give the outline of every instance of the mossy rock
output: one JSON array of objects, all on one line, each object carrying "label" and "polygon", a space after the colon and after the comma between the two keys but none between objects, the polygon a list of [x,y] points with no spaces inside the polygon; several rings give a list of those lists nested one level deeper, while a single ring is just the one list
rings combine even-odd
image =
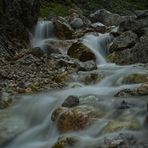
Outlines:
[{"label": "mossy rock", "polygon": [[144,73],[136,73],[129,75],[123,78],[122,83],[127,84],[140,83],[145,83],[148,79],[148,74]]},{"label": "mossy rock", "polygon": [[69,49],[67,54],[71,57],[74,58],[78,59],[83,62],[91,60],[95,60],[96,58],[94,54],[93,54],[89,48],[82,43],[80,42],[75,42],[77,43],[73,43],[71,47]]}]

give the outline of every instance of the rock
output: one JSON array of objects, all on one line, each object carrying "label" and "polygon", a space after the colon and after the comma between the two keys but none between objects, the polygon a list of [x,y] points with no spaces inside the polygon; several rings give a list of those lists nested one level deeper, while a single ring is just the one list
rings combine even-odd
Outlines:
[{"label": "rock", "polygon": [[44,52],[43,51],[40,47],[37,47],[29,49],[31,50],[30,53],[35,56],[39,58],[43,56],[44,56]]},{"label": "rock", "polygon": [[93,22],[100,22],[107,26],[113,26],[113,25],[117,26],[122,22],[125,20],[128,20],[133,18],[135,17],[127,16],[121,16],[118,14],[112,13],[104,9],[101,9],[97,11],[96,12],[90,15],[90,20]]},{"label": "rock", "polygon": [[70,96],[68,97],[67,97],[65,101],[62,103],[62,107],[74,107],[79,105],[79,98],[76,96]]},{"label": "rock", "polygon": [[79,71],[78,74],[78,81],[84,83],[86,85],[98,84],[101,80],[104,80],[102,79],[106,76],[102,73],[97,72],[99,71],[89,71],[91,72],[87,71],[89,72],[85,71],[87,72]]},{"label": "rock", "polygon": [[95,60],[97,58],[95,56],[88,47],[87,47],[81,42],[75,42],[77,43],[73,43],[72,45],[69,49],[67,53],[70,57],[78,59],[83,62],[91,60]]},{"label": "rock", "polygon": [[123,65],[127,64],[142,63],[147,63],[148,61],[148,54],[147,50],[148,44],[148,36],[142,36],[142,38],[141,36],[139,40],[135,45],[135,46],[131,48],[127,48],[126,50],[123,50],[119,52],[114,52],[108,55],[108,61]]},{"label": "rock", "polygon": [[96,32],[103,33],[107,32],[107,27],[101,23],[94,23],[92,24],[91,25],[91,26],[94,30]]},{"label": "rock", "polygon": [[12,98],[9,94],[4,92],[0,92],[0,109],[4,109],[8,107],[8,105],[9,107],[12,102]]},{"label": "rock", "polygon": [[[70,131],[79,131],[79,130],[83,130],[85,128],[89,127],[91,124],[94,123],[96,120],[98,120],[100,117],[102,113],[100,112],[100,110],[96,108],[94,108],[95,107],[83,105],[82,106],[76,106],[77,107],[69,108],[69,109],[67,109],[66,110],[63,108],[62,109],[57,109],[53,112],[53,114],[56,114],[54,112],[57,112],[56,110],[58,110],[58,113],[60,113],[59,116],[58,116],[59,118],[58,118],[59,120],[58,120],[58,129],[61,133],[64,133],[64,132],[70,132]],[[62,112],[59,112],[59,110],[62,110]]]},{"label": "rock", "polygon": [[131,108],[131,104],[130,104],[124,100],[119,104],[121,105],[117,106],[117,109],[127,109]]},{"label": "rock", "polygon": [[128,32],[124,32],[119,36],[114,39],[112,44],[111,45],[109,49],[110,54],[111,53],[115,51],[120,51],[125,49],[130,48],[134,46],[138,37],[136,34],[131,31],[126,31]]},{"label": "rock", "polygon": [[142,19],[144,18],[138,19],[139,18],[135,19],[130,19],[124,20],[121,24],[120,22],[119,28],[119,32],[124,32],[129,30],[135,32],[139,37],[145,34],[145,30],[143,29],[147,28],[148,21],[147,17],[148,18],[148,15],[146,18]]},{"label": "rock", "polygon": [[148,74],[144,73],[133,73],[135,74],[131,74],[123,78],[122,82],[123,84],[127,84],[140,83],[145,83],[148,79]]},{"label": "rock", "polygon": [[70,22],[70,26],[71,25],[73,29],[78,29],[83,27],[84,25],[84,24],[81,18],[75,18]]},{"label": "rock", "polygon": [[78,70],[81,71],[89,71],[96,70],[97,69],[97,65],[96,65],[95,61],[91,60],[92,61],[80,62],[78,64]]},{"label": "rock", "polygon": [[73,34],[73,30],[68,23],[65,23],[67,22],[59,19],[56,20],[54,20],[53,23],[55,28],[55,32],[56,36],[60,39],[71,39]]},{"label": "rock", "polygon": [[69,147],[73,147],[77,144],[76,143],[80,142],[79,141],[78,137],[73,137],[75,136],[71,137],[67,137],[63,136],[61,137],[59,137],[57,141],[52,147],[53,148],[62,148]]},{"label": "rock", "polygon": [[126,89],[119,91],[116,95],[115,93],[115,97],[118,97],[125,96],[123,97],[128,96],[141,96],[148,95],[148,84],[146,83],[143,84],[137,88],[133,89]]},{"label": "rock", "polygon": [[119,118],[118,116],[117,119],[110,120],[104,128],[104,133],[108,133],[118,131],[122,129],[135,130],[133,131],[138,130],[141,128],[140,123],[137,119],[130,114],[129,114],[128,110],[127,112],[125,112],[120,115],[119,114]]}]

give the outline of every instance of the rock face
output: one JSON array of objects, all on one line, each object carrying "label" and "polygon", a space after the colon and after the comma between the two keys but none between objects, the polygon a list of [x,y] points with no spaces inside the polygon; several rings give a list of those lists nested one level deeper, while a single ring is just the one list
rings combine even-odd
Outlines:
[{"label": "rock face", "polygon": [[125,64],[141,63],[147,63],[148,61],[148,49],[147,51],[148,43],[148,36],[142,36],[139,40],[135,45],[134,47],[125,49],[125,50],[118,52],[114,52],[108,56],[108,58],[110,62],[114,62],[118,64],[124,65]]},{"label": "rock face", "polygon": [[122,82],[123,84],[127,84],[140,83],[145,83],[148,79],[148,74],[144,73],[135,73],[130,75],[129,75],[123,78]]},{"label": "rock face", "polygon": [[99,119],[100,115],[101,117],[101,112],[97,109],[91,106],[85,105],[80,105],[82,106],[77,106],[72,108],[66,109],[68,108],[59,108],[54,111],[52,115],[52,121],[53,119],[55,120],[59,117],[58,125],[58,129],[61,133],[65,132],[76,131],[83,130],[83,129],[88,127],[94,122]]},{"label": "rock face", "polygon": [[83,27],[84,23],[83,25],[83,22],[81,18],[75,18],[71,21],[70,25],[75,29],[78,29],[82,27]]},{"label": "rock face", "polygon": [[109,52],[111,53],[115,51],[120,51],[131,47],[135,45],[137,38],[138,38],[136,34],[131,31],[126,31],[128,32],[123,32],[121,35],[114,39],[114,40],[111,46],[110,47]]},{"label": "rock face", "polygon": [[55,29],[55,33],[58,38],[61,39],[71,39],[73,34],[73,30],[69,24],[68,24],[64,18],[57,18],[57,20],[54,20],[53,24],[54,24]]},{"label": "rock face", "polygon": [[116,26],[118,25],[125,20],[127,20],[131,17],[126,16],[128,17],[121,16],[118,14],[112,13],[104,9],[101,9],[99,10],[94,13],[90,15],[90,18],[92,22],[100,22],[104,24],[105,25],[109,26],[116,25]]},{"label": "rock face", "polygon": [[39,10],[39,4],[40,0],[27,0],[29,1],[21,0],[14,0],[16,1],[10,0],[1,0],[0,3],[0,11],[1,9],[0,18],[0,30],[1,28],[0,43],[1,47],[0,51],[0,57],[4,56],[6,53],[6,56],[11,56],[15,54],[16,51],[17,53],[17,49],[20,49],[26,46],[29,41],[29,29],[33,29],[32,28],[36,23],[38,18]]},{"label": "rock face", "polygon": [[67,53],[70,57],[78,59],[83,62],[91,60],[95,60],[95,56],[88,47],[86,47],[83,43],[79,42],[75,42],[77,43],[73,43],[72,45],[69,49]]}]

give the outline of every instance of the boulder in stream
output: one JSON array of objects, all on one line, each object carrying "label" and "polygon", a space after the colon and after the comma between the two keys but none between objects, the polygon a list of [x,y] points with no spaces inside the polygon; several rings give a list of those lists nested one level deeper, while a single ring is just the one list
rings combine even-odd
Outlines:
[{"label": "boulder in stream", "polygon": [[60,39],[71,39],[73,34],[73,30],[69,24],[68,24],[64,18],[59,18],[53,21],[53,22],[55,30],[55,32],[56,36]]},{"label": "boulder in stream", "polygon": [[71,47],[69,48],[67,53],[70,57],[78,59],[83,62],[85,62],[91,60],[95,60],[96,58],[94,54],[92,53],[90,49],[81,42],[79,41],[80,42],[73,43]]},{"label": "boulder in stream", "polygon": [[73,131],[77,131],[82,130],[85,128],[89,127],[91,125],[100,118],[102,114],[100,110],[99,109],[92,106],[84,105],[80,105],[82,106],[77,106],[72,108],[66,109],[68,108],[59,108],[55,109],[55,110],[52,114],[52,119],[53,121],[57,119],[58,119],[58,130],[62,133]]}]

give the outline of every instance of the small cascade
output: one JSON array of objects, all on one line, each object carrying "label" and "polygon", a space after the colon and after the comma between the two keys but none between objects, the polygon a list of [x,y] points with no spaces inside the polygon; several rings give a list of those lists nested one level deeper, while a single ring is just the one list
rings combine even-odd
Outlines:
[{"label": "small cascade", "polygon": [[108,46],[109,44],[112,40],[111,36],[107,33],[105,34],[100,34],[96,36],[96,35],[91,34],[87,35],[83,38],[83,42],[87,47],[91,49],[94,54],[95,54],[97,61],[98,64],[105,64],[107,63],[105,59],[105,57],[108,51],[106,50],[108,50]]},{"label": "small cascade", "polygon": [[46,39],[53,38],[54,36],[54,27],[52,22],[50,21],[38,21],[37,25],[36,25],[34,33],[31,35],[31,40],[30,38],[31,42],[31,47],[42,47]]}]

